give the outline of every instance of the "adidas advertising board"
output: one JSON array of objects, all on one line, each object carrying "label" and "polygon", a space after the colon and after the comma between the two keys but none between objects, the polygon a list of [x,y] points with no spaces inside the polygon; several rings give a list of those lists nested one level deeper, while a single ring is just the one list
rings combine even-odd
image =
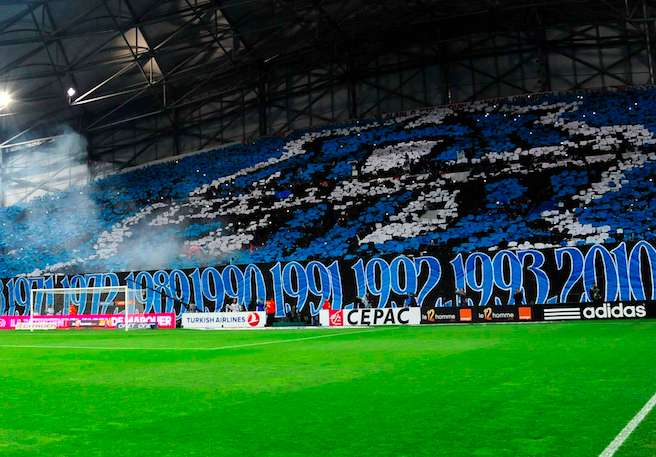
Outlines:
[{"label": "adidas advertising board", "polygon": [[204,330],[210,330],[242,328],[244,329],[264,327],[266,322],[266,314],[263,312],[228,312],[220,313],[186,313],[182,315],[182,328]]},{"label": "adidas advertising board", "polygon": [[[640,319],[650,317],[648,308],[650,304],[645,302],[614,302],[612,303],[605,303],[597,305],[589,304],[580,305],[576,306],[572,305],[566,305],[555,307],[545,307],[543,311],[543,316],[545,321],[571,320],[607,320],[630,319]],[[653,303],[651,308],[654,308]]]},{"label": "adidas advertising board", "polygon": [[320,322],[321,326],[338,327],[369,326],[400,325],[419,325],[421,322],[421,312],[419,308],[415,307],[411,308],[383,308],[340,310],[321,310],[320,315]]}]

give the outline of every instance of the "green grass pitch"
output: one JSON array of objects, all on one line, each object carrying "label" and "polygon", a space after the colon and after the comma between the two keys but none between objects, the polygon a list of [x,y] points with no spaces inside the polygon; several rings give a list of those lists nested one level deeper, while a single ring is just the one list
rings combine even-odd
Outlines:
[{"label": "green grass pitch", "polygon": [[[492,456],[598,456],[656,390],[656,321],[546,324],[434,326],[366,329],[196,332],[186,330],[128,332],[0,332],[0,457],[51,456],[290,456],[294,457],[317,456]],[[656,456],[656,412],[649,415],[616,454],[620,457]]]}]

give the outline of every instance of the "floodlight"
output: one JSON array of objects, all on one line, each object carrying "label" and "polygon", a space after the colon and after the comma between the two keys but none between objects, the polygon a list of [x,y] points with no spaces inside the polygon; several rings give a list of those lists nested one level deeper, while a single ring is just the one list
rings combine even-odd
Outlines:
[{"label": "floodlight", "polygon": [[11,94],[6,91],[0,91],[0,108],[4,108],[11,104],[12,100]]},{"label": "floodlight", "polygon": [[67,91],[67,95],[70,97],[72,97],[76,94],[76,90],[72,87],[70,87]]}]

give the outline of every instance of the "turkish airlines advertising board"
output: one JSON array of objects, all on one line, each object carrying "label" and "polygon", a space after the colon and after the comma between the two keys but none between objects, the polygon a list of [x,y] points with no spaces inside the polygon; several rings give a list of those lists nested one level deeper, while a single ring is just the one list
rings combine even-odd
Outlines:
[{"label": "turkish airlines advertising board", "polygon": [[242,328],[247,329],[264,327],[266,323],[266,314],[263,312],[217,312],[212,313],[187,313],[183,314],[181,324],[183,328],[191,329],[206,330],[229,329]]}]

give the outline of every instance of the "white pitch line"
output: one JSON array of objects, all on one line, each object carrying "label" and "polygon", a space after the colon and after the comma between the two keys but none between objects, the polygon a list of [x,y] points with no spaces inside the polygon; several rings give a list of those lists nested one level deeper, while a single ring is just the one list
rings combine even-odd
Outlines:
[{"label": "white pitch line", "polygon": [[631,434],[640,424],[656,405],[656,392],[647,402],[643,407],[620,432],[599,456],[600,457],[612,457]]},{"label": "white pitch line", "polygon": [[355,331],[341,331],[337,333],[299,338],[248,343],[214,347],[202,347],[198,348],[180,347],[119,347],[97,346],[49,345],[22,345],[0,344],[0,348],[31,349],[55,349],[78,350],[96,350],[119,351],[151,351],[155,350],[174,351],[215,351],[240,348],[304,341],[346,335],[350,335],[363,333],[378,332],[396,327],[389,327],[384,329],[376,330],[371,329]]}]

